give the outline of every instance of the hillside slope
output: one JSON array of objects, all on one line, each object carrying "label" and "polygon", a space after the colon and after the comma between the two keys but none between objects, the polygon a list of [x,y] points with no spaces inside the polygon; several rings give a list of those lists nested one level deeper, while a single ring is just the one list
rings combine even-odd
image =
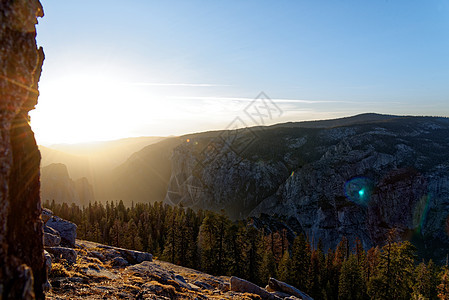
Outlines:
[{"label": "hillside slope", "polygon": [[[393,227],[397,228],[403,238],[413,239],[423,252],[428,248],[448,249],[449,239],[445,228],[449,210],[449,118],[383,116],[368,114],[360,116],[331,121],[291,124],[279,124],[273,127],[246,129],[222,134],[214,139],[198,137],[192,137],[189,142],[184,142],[173,150],[171,176],[165,201],[171,204],[181,204],[188,207],[227,211],[235,219],[263,212],[296,219],[305,233],[316,241],[320,238],[327,247],[334,247],[343,235],[353,240],[358,236],[367,248],[383,241],[388,230]],[[445,256],[446,250],[431,253],[440,257]]]}]

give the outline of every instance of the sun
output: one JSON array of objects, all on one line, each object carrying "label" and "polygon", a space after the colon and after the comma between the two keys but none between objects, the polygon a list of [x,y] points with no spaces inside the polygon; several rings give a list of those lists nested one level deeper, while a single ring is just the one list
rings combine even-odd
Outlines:
[{"label": "sun", "polygon": [[47,80],[41,80],[39,100],[35,110],[31,112],[31,124],[39,144],[48,145],[54,143],[75,143],[108,140],[140,135],[139,128],[152,125],[152,120],[166,117],[171,113],[162,100],[164,96],[127,81],[120,77],[104,73],[75,73]]}]

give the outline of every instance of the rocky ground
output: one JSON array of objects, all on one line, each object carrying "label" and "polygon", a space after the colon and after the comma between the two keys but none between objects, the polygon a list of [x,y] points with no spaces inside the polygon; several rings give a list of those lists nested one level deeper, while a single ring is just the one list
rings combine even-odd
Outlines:
[{"label": "rocky ground", "polygon": [[293,287],[271,277],[266,288],[259,287],[252,283],[236,277],[214,276],[194,270],[154,259],[150,253],[114,247],[83,240],[76,240],[77,225],[56,216],[49,209],[43,209],[45,258],[48,280],[44,287],[47,299],[265,299],[269,300],[282,299],[311,299],[310,297]]},{"label": "rocky ground", "polygon": [[46,295],[46,299],[284,299],[302,299],[285,293],[265,290],[235,277],[213,276],[191,269],[152,259],[150,255],[139,257],[145,261],[134,264],[127,262],[130,256],[137,257],[141,252],[111,247],[87,241],[76,240],[76,245],[74,249],[77,254],[75,263],[70,263],[61,257],[52,257],[52,263],[49,280],[51,288]]}]

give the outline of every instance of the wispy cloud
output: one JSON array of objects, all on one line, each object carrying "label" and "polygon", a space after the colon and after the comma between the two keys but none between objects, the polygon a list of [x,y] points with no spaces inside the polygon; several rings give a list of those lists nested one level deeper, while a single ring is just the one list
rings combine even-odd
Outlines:
[{"label": "wispy cloud", "polygon": [[166,86],[170,87],[174,86],[185,87],[227,87],[231,85],[218,84],[206,83],[162,83],[142,82],[132,82],[128,83],[125,83],[129,85],[140,86],[158,86],[162,87]]},{"label": "wispy cloud", "polygon": [[[187,100],[191,100],[222,101],[226,100],[231,101],[239,101],[250,102],[255,100],[255,98],[239,97],[226,97],[194,96],[173,96],[168,98],[174,99]],[[271,98],[272,101],[278,103],[304,103],[308,104],[331,103],[355,103],[357,102],[351,101],[329,100],[317,100],[295,99],[281,99]]]}]

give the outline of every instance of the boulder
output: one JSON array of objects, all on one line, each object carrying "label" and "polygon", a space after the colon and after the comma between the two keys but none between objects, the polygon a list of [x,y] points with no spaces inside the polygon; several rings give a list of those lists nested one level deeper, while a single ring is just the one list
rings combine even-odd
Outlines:
[{"label": "boulder", "polygon": [[290,285],[281,281],[279,281],[273,278],[270,278],[268,284],[271,289],[275,291],[279,291],[296,297],[305,300],[313,300],[313,298],[309,296],[305,293]]},{"label": "boulder", "polygon": [[178,274],[175,274],[173,277],[173,279],[179,286],[184,288],[187,289],[192,289],[192,287],[185,281],[184,277]]},{"label": "boulder", "polygon": [[42,211],[41,218],[44,224],[46,224],[47,221],[52,217],[53,217],[53,212],[50,210],[46,208],[43,208]]},{"label": "boulder", "polygon": [[123,257],[125,259],[131,264],[139,264],[145,261],[147,261],[151,262],[152,260],[152,254],[135,250],[131,250],[127,249],[103,245],[98,245],[99,248],[103,248],[108,250],[106,252],[105,250],[105,255],[108,259],[112,259],[119,255]]},{"label": "boulder", "polygon": [[72,248],[75,247],[76,232],[77,226],[73,223],[69,221],[65,220],[62,219],[56,216],[51,217],[46,223],[47,227],[50,227],[58,231],[61,237],[61,244]]},{"label": "boulder", "polygon": [[122,257],[121,256],[117,256],[119,257],[115,257],[111,262],[111,265],[117,267],[124,267],[129,266],[129,262]]},{"label": "boulder", "polygon": [[96,258],[103,262],[105,262],[106,258],[103,254],[98,251],[92,250],[93,251],[89,251],[88,254],[91,258],[92,257]]},{"label": "boulder", "polygon": [[44,232],[44,246],[47,247],[54,247],[59,246],[61,241],[61,237],[57,235],[55,235],[48,233]]},{"label": "boulder", "polygon": [[63,247],[46,247],[45,250],[54,255],[56,259],[57,259],[61,258],[66,260],[70,263],[76,263],[77,255],[74,249]]},{"label": "boulder", "polygon": [[44,233],[48,233],[59,236],[60,238],[60,235],[58,231],[52,228],[45,225],[44,224],[44,229],[43,227]]},{"label": "boulder", "polygon": [[120,252],[114,249],[107,249],[103,251],[103,255],[105,258],[105,260],[112,260],[116,258],[117,257],[121,257],[121,256]]},{"label": "boulder", "polygon": [[47,281],[44,283],[43,288],[45,292],[47,292],[51,289],[51,285],[49,281],[48,280],[48,274],[50,274],[51,270],[52,260],[51,256],[45,249],[44,251],[45,264],[47,275]]},{"label": "boulder", "polygon": [[155,280],[163,284],[167,284],[169,282],[173,283],[174,273],[163,268],[152,262],[144,261],[144,262],[130,266],[126,268],[124,273],[132,274],[132,275],[140,277],[146,277],[149,279]]},{"label": "boulder", "polygon": [[46,266],[47,274],[49,274],[51,272],[52,258],[48,251],[44,250],[45,266]]},{"label": "boulder", "polygon": [[133,250],[129,250],[126,252],[129,252],[134,258],[135,263],[141,263],[145,261],[152,261],[152,254],[145,252],[137,251]]},{"label": "boulder", "polygon": [[250,293],[258,295],[263,299],[261,300],[269,300],[282,299],[270,293],[264,289],[256,285],[255,284],[240,278],[232,276],[230,280],[230,285],[231,285],[230,289],[235,292]]}]

